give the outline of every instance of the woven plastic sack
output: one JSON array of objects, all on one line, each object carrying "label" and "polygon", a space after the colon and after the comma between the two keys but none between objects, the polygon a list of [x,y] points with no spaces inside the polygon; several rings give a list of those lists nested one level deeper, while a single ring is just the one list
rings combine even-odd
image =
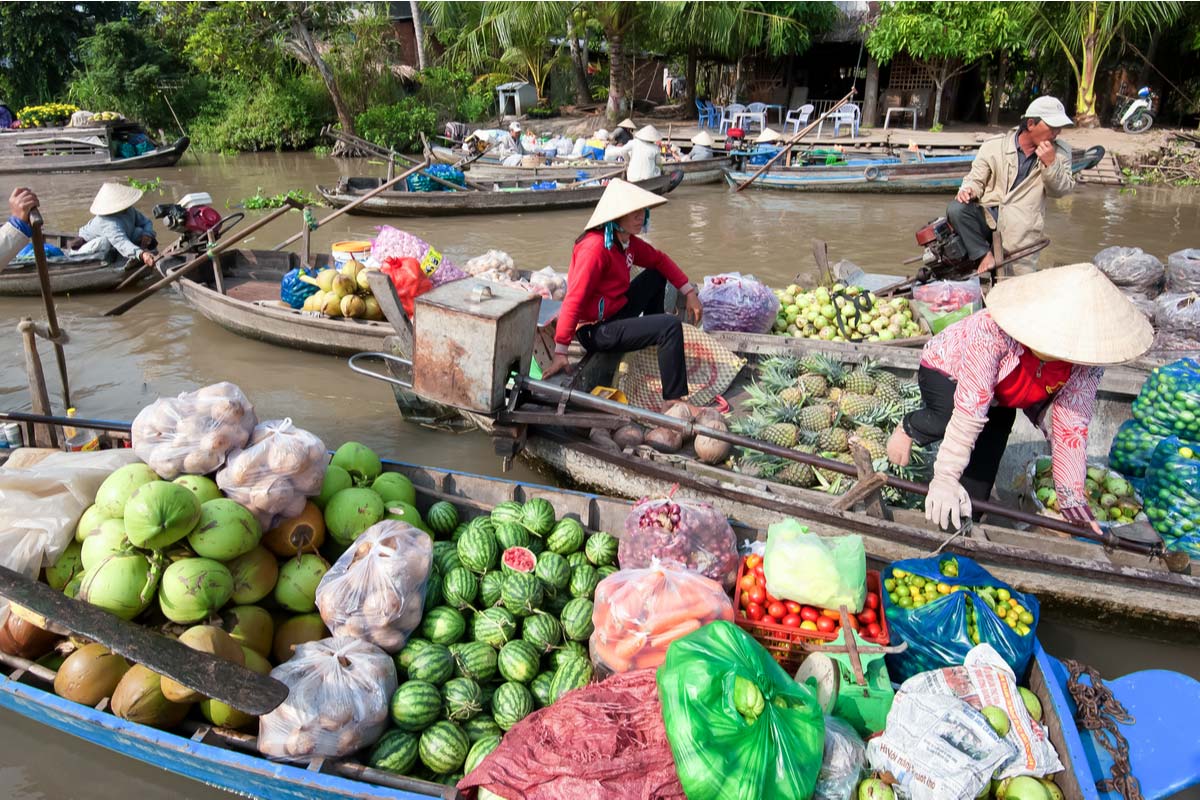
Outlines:
[{"label": "woven plastic sack", "polygon": [[209,475],[223,466],[231,453],[246,445],[257,422],[253,407],[239,387],[229,382],[221,382],[170,398],[161,398],[142,409],[132,423],[132,441],[135,454],[164,479],[171,480],[182,474]]},{"label": "woven plastic sack", "polygon": [[1184,442],[1173,436],[1163,438],[1155,450],[1147,474],[1145,493],[1145,511],[1152,525],[1169,547],[1183,550],[1194,558],[1200,558],[1200,446]]},{"label": "woven plastic sack", "polygon": [[1156,257],[1137,247],[1112,246],[1102,250],[1093,257],[1092,263],[1117,286],[1123,290],[1139,293],[1151,297],[1155,296],[1162,290],[1164,271],[1163,263]]},{"label": "woven plastic sack", "polygon": [[[691,325],[683,324],[685,362],[688,378],[689,402],[698,406],[707,405],[729,388],[746,362],[708,334]],[[657,347],[652,346],[626,355],[619,386],[632,405],[660,412],[663,406],[662,380],[657,361]]]},{"label": "woven plastic sack", "polygon": [[823,759],[825,728],[822,713],[815,696],[807,687],[796,683],[752,637],[732,623],[718,620],[673,643],[657,676],[663,718],[680,780],[689,800],[808,800],[813,793]]},{"label": "woven plastic sack", "polygon": [[646,569],[658,564],[690,570],[716,581],[728,590],[733,587],[738,567],[735,535],[723,513],[707,503],[660,497],[644,499],[634,506],[625,519],[624,534],[619,540],[618,561],[623,569]]},{"label": "woven plastic sack", "polygon": [[1184,358],[1157,368],[1151,371],[1132,407],[1133,416],[1149,432],[1160,436],[1175,435],[1192,442],[1200,442],[1200,362],[1193,358]]},{"label": "woven plastic sack", "polygon": [[822,763],[812,800],[851,800],[866,767],[866,749],[863,740],[850,724],[827,714],[824,718],[825,728],[825,737]]},{"label": "woven plastic sack", "polygon": [[821,608],[836,609],[844,604],[852,614],[861,613],[866,594],[866,572],[865,549],[861,535],[848,535],[827,539],[808,532],[808,528],[793,519],[787,519],[769,526],[763,561],[763,568],[767,591],[775,597]]},{"label": "woven plastic sack", "polygon": [[389,655],[370,643],[347,637],[332,637],[298,645],[292,658],[272,670],[270,676],[284,683],[289,689],[288,697],[280,706],[260,718],[258,741],[259,751],[272,758],[301,759],[317,756],[334,758],[348,755],[376,741],[388,725],[390,700],[397,687],[395,664]]},{"label": "woven plastic sack", "polygon": [[[1036,631],[1040,608],[1036,597],[1018,592],[993,576],[973,560],[965,557],[944,555],[921,559],[911,559],[893,563],[883,573],[885,588],[896,570],[902,570],[925,579],[963,587],[918,608],[904,608],[892,603],[888,590],[884,592],[883,602],[893,640],[908,642],[907,650],[885,656],[892,681],[904,681],[922,672],[962,664],[968,652],[976,645],[968,636],[969,612],[974,618],[980,643],[989,643],[1023,682],[1037,642]],[[1021,636],[992,611],[991,594],[980,590],[984,587],[1004,590],[1033,615],[1029,634]],[[942,561],[957,561],[957,577],[946,577],[938,567]]]},{"label": "woven plastic sack", "polygon": [[424,599],[432,562],[432,540],[428,535],[404,522],[386,520],[369,527],[322,577],[316,592],[316,604],[323,620],[332,635],[365,639],[391,654],[403,648],[409,636],[421,623]]},{"label": "woven plastic sack", "polygon": [[601,581],[595,591],[594,629],[589,641],[591,658],[598,669],[611,673],[659,667],[664,661],[670,643],[717,619],[733,621],[734,613],[729,597],[720,584],[696,573],[655,563],[647,569],[622,569]]},{"label": "woven plastic sack", "polygon": [[750,275],[733,272],[704,277],[703,285],[699,290],[699,299],[703,307],[702,327],[704,331],[731,331],[755,333],[765,333],[771,331],[780,307],[780,302],[771,289]]},{"label": "woven plastic sack", "polygon": [[1172,293],[1168,292],[1156,297],[1153,321],[1156,332],[1155,349],[1180,350],[1200,350],[1200,294],[1195,292],[1183,293]]},{"label": "woven plastic sack", "polygon": [[1178,251],[1169,255],[1166,270],[1166,291],[1170,293],[1200,293],[1200,249],[1189,248]]},{"label": "woven plastic sack", "polygon": [[[421,262],[431,250],[431,244],[412,234],[390,226],[380,226],[376,237],[372,245],[371,258],[380,265],[384,264],[388,258],[414,258]],[[430,277],[435,286],[467,277],[466,273],[453,264],[448,257],[441,256],[440,264]]]},{"label": "woven plastic sack", "polygon": [[1114,438],[1108,455],[1109,465],[1129,479],[1141,479],[1145,476],[1155,449],[1164,437],[1147,431],[1137,420],[1132,419],[1123,422]]},{"label": "woven plastic sack", "polygon": [[255,427],[244,449],[231,452],[224,467],[216,474],[216,482],[225,495],[249,509],[255,516],[264,530],[272,529],[280,521],[298,516],[303,512],[307,496],[314,496],[320,493],[328,460],[326,447],[314,434],[294,426],[290,419],[265,421]]}]

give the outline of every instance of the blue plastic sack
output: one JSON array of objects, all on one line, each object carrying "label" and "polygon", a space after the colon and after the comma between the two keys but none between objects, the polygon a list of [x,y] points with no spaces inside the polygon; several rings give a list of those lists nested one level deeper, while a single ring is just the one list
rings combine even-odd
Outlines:
[{"label": "blue plastic sack", "polygon": [[1164,437],[1146,430],[1137,420],[1131,419],[1123,423],[1114,437],[1108,456],[1109,466],[1130,480],[1145,478],[1154,451]]},{"label": "blue plastic sack", "polygon": [[1172,436],[1163,439],[1153,453],[1147,473],[1145,492],[1143,494],[1144,510],[1152,525],[1169,547],[1183,550],[1194,558],[1200,558],[1200,456],[1200,448]]},{"label": "blue plastic sack", "polygon": [[[909,644],[905,651],[885,656],[891,679],[898,683],[925,671],[962,665],[967,652],[978,643],[990,644],[1023,682],[1037,642],[1036,629],[1040,614],[1038,601],[1034,596],[1021,593],[996,578],[972,559],[954,555],[943,555],[924,559],[912,559],[895,562],[883,571],[885,590],[882,598],[893,642],[905,641]],[[897,569],[961,589],[945,594],[918,608],[903,608],[892,602],[887,586]],[[1006,592],[1033,616],[1028,635],[1020,635],[993,611],[986,592],[973,591],[974,587],[990,587]],[[939,567],[945,562],[957,562],[957,577],[944,575]],[[978,642],[970,641],[968,618],[972,609],[978,634]]]},{"label": "blue plastic sack", "polygon": [[[34,258],[33,242],[29,242],[15,255],[15,260],[30,260]],[[64,256],[64,252],[58,247],[48,243],[44,243],[44,252],[47,258],[60,258]]]},{"label": "blue plastic sack", "polygon": [[1148,432],[1162,436],[1174,435],[1192,442],[1200,442],[1200,362],[1193,358],[1184,358],[1155,369],[1150,373],[1132,407],[1133,415]]},{"label": "blue plastic sack", "polygon": [[286,273],[281,280],[281,299],[294,309],[301,309],[308,297],[317,292],[319,287],[301,280],[301,275],[315,279],[318,271],[308,268],[296,268]]}]

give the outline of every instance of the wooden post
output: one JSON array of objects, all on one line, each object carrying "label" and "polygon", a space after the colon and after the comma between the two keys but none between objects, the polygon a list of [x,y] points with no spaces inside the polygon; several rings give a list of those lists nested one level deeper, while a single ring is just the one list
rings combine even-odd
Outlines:
[{"label": "wooden post", "polygon": [[[30,317],[24,317],[18,324],[18,330],[22,336],[28,380],[31,396],[31,407],[34,414],[49,416],[53,414],[35,337],[36,325]],[[58,448],[59,444],[56,427],[44,425],[32,425],[32,442],[27,443],[31,446]]]}]

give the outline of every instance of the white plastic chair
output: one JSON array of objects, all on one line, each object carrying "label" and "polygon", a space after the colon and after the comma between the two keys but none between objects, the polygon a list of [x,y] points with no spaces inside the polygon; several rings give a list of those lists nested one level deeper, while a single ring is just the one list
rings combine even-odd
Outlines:
[{"label": "white plastic chair", "polygon": [[742,115],[747,130],[751,123],[756,123],[760,131],[766,127],[765,117],[766,115],[766,103],[755,102],[748,105]]},{"label": "white plastic chair", "polygon": [[822,135],[824,122],[832,122],[834,129],[833,137],[837,138],[841,125],[850,125],[852,130],[852,138],[857,137],[861,116],[861,109],[858,105],[849,104],[838,109],[819,123],[818,128],[818,137]]},{"label": "white plastic chair", "polygon": [[738,115],[747,110],[744,104],[733,103],[723,108],[720,124],[720,133],[724,134],[728,128],[736,125]]},{"label": "white plastic chair", "polygon": [[795,109],[789,110],[786,115],[783,126],[784,130],[791,124],[794,133],[798,133],[801,126],[806,126],[809,122],[814,108],[814,104],[805,104]]}]

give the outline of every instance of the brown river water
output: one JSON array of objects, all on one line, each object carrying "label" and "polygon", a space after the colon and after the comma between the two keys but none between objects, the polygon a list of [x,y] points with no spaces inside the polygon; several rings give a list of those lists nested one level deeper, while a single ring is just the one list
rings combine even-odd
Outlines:
[{"label": "brown river water", "polygon": [[[224,379],[240,384],[255,404],[261,418],[290,417],[331,444],[357,439],[394,459],[500,475],[499,462],[484,436],[439,434],[401,423],[388,386],[350,372],[343,359],[288,350],[235,336],[196,314],[171,290],[164,290],[119,318],[102,318],[102,312],[116,304],[113,294],[57,298],[59,321],[72,338],[66,348],[73,399],[81,416],[127,420],[153,399]],[[724,271],[751,273],[773,285],[816,280],[811,241],[828,241],[831,260],[849,259],[868,271],[905,273],[899,262],[919,253],[912,234],[945,210],[942,196],[803,195],[750,191],[735,196],[715,185],[677,188],[667,205],[654,211],[648,238],[678,261],[693,279]],[[228,795],[123,758],[5,711],[0,713],[0,796],[17,800],[128,797],[147,799]],[[1046,230],[1053,243],[1041,255],[1042,265],[1084,262],[1109,245],[1139,246],[1163,259],[1180,248],[1200,246],[1200,207],[1194,190],[1081,187],[1073,195],[1048,204]],[[549,213],[393,220],[345,215],[313,234],[313,249],[326,250],[333,241],[371,237],[377,224],[392,224],[424,238],[458,262],[494,248],[509,252],[519,268],[567,267],[573,241],[591,213],[584,209]],[[162,192],[148,192],[138,207],[149,216],[150,207],[195,191],[208,191],[223,213],[261,188],[265,195],[334,182],[339,174],[382,175],[381,164],[316,157],[309,154],[264,154],[229,157],[188,154],[178,167],[133,173],[140,180],[162,179]],[[1181,670],[1200,679],[1198,649],[1069,627],[1046,619],[1038,631],[1050,652],[1073,655],[1111,676],[1153,667]],[[26,185],[39,195],[48,230],[74,230],[89,219],[87,207],[106,175],[86,174],[11,176],[0,190],[6,196],[11,185]],[[0,409],[30,409],[16,323],[22,315],[43,316],[39,300],[0,298]],[[299,215],[291,214],[252,235],[242,246],[268,249],[300,229]],[[42,348],[52,392],[58,387],[51,350]],[[509,476],[532,480],[543,479],[519,462]],[[174,238],[159,227],[162,242]],[[267,212],[247,212],[251,220]]]}]

